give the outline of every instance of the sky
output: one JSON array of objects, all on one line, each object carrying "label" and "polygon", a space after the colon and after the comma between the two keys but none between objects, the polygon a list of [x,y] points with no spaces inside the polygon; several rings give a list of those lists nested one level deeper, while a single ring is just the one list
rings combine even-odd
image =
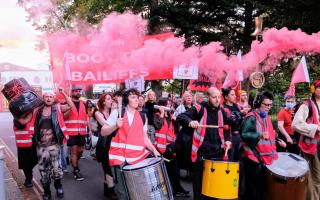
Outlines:
[{"label": "sky", "polygon": [[49,61],[49,56],[47,52],[38,52],[35,48],[37,43],[37,39],[41,33],[37,32],[30,22],[26,22],[27,14],[25,10],[16,4],[17,0],[1,0],[0,5],[0,63],[7,62],[18,65],[35,69],[44,70],[48,69]]}]

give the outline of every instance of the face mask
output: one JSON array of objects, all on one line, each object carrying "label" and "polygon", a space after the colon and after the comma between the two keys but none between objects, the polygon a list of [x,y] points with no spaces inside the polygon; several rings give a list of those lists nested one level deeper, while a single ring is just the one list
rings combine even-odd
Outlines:
[{"label": "face mask", "polygon": [[285,104],[288,109],[290,109],[294,108],[295,104],[296,103],[287,103]]},{"label": "face mask", "polygon": [[263,111],[262,110],[259,114],[261,118],[266,118],[267,114],[267,113]]}]

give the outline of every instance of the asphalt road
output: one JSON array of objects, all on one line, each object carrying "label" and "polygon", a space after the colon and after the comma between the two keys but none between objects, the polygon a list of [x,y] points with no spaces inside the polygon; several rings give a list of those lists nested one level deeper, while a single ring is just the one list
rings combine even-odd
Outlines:
[{"label": "asphalt road", "polygon": [[[64,200],[75,200],[73,199],[82,200],[91,200],[108,199],[103,196],[103,171],[101,165],[97,161],[93,160],[88,151],[84,152],[84,157],[80,161],[80,169],[85,179],[84,181],[76,181],[73,177],[72,170],[69,166],[69,173],[65,173],[62,183],[65,191],[65,195]],[[17,153],[14,135],[12,128],[12,118],[11,114],[7,112],[2,112],[4,113],[0,113],[0,136],[1,138],[13,153],[16,157]],[[37,166],[34,169],[34,177],[37,184],[41,187],[40,180],[40,175]],[[189,180],[182,178],[182,183],[186,190],[191,191],[192,186]],[[55,191],[52,183],[52,189],[53,199],[58,199],[55,196]],[[185,171],[181,171],[182,176],[186,174]],[[191,198],[175,198],[178,199],[193,199]]]}]

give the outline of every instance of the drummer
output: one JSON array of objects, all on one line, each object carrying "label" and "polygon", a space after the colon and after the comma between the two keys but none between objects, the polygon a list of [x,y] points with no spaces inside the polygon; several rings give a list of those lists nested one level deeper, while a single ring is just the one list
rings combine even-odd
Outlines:
[{"label": "drummer", "polygon": [[276,134],[273,127],[270,119],[268,113],[272,106],[273,99],[273,95],[269,92],[265,91],[257,95],[253,103],[254,111],[249,112],[243,122],[241,126],[241,138],[243,142],[243,148],[244,160],[243,160],[245,172],[245,192],[244,199],[257,200],[261,200],[265,199],[265,190],[266,192],[265,182],[266,182],[264,169],[263,165],[268,165],[272,164],[273,160],[277,159],[278,157],[275,144]]},{"label": "drummer", "polygon": [[107,120],[105,125],[101,129],[101,135],[109,135],[115,131],[118,131],[112,140],[109,152],[109,160],[115,183],[115,190],[119,200],[125,200],[129,199],[126,189],[125,183],[122,175],[120,172],[121,168],[126,164],[134,164],[140,162],[150,155],[150,150],[156,157],[161,155],[152,144],[146,132],[147,130],[147,123],[144,115],[141,115],[137,109],[139,102],[138,98],[140,94],[136,89],[128,89],[123,96],[123,102],[124,109],[113,110]]},{"label": "drummer", "polygon": [[[185,128],[188,127],[186,132],[180,134],[188,134],[193,135],[192,147],[191,154],[191,159],[193,163],[193,185],[194,199],[196,200],[209,198],[202,195],[201,193],[202,183],[203,163],[203,159],[211,159],[222,160],[226,147],[231,148],[230,135],[230,131],[228,126],[223,126],[223,122],[226,115],[220,108],[220,91],[214,87],[210,87],[207,92],[207,96],[208,102],[204,102],[191,108],[177,117],[178,122]],[[217,125],[223,128],[204,128],[196,129],[201,125]]]}]

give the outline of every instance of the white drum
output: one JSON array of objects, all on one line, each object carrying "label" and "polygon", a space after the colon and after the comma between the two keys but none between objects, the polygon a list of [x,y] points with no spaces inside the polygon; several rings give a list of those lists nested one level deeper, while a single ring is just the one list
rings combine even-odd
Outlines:
[{"label": "white drum", "polygon": [[163,162],[162,158],[148,158],[138,163],[133,165],[127,165],[123,167],[122,171],[126,184],[129,196],[131,200],[173,200],[172,190],[165,166]]}]

